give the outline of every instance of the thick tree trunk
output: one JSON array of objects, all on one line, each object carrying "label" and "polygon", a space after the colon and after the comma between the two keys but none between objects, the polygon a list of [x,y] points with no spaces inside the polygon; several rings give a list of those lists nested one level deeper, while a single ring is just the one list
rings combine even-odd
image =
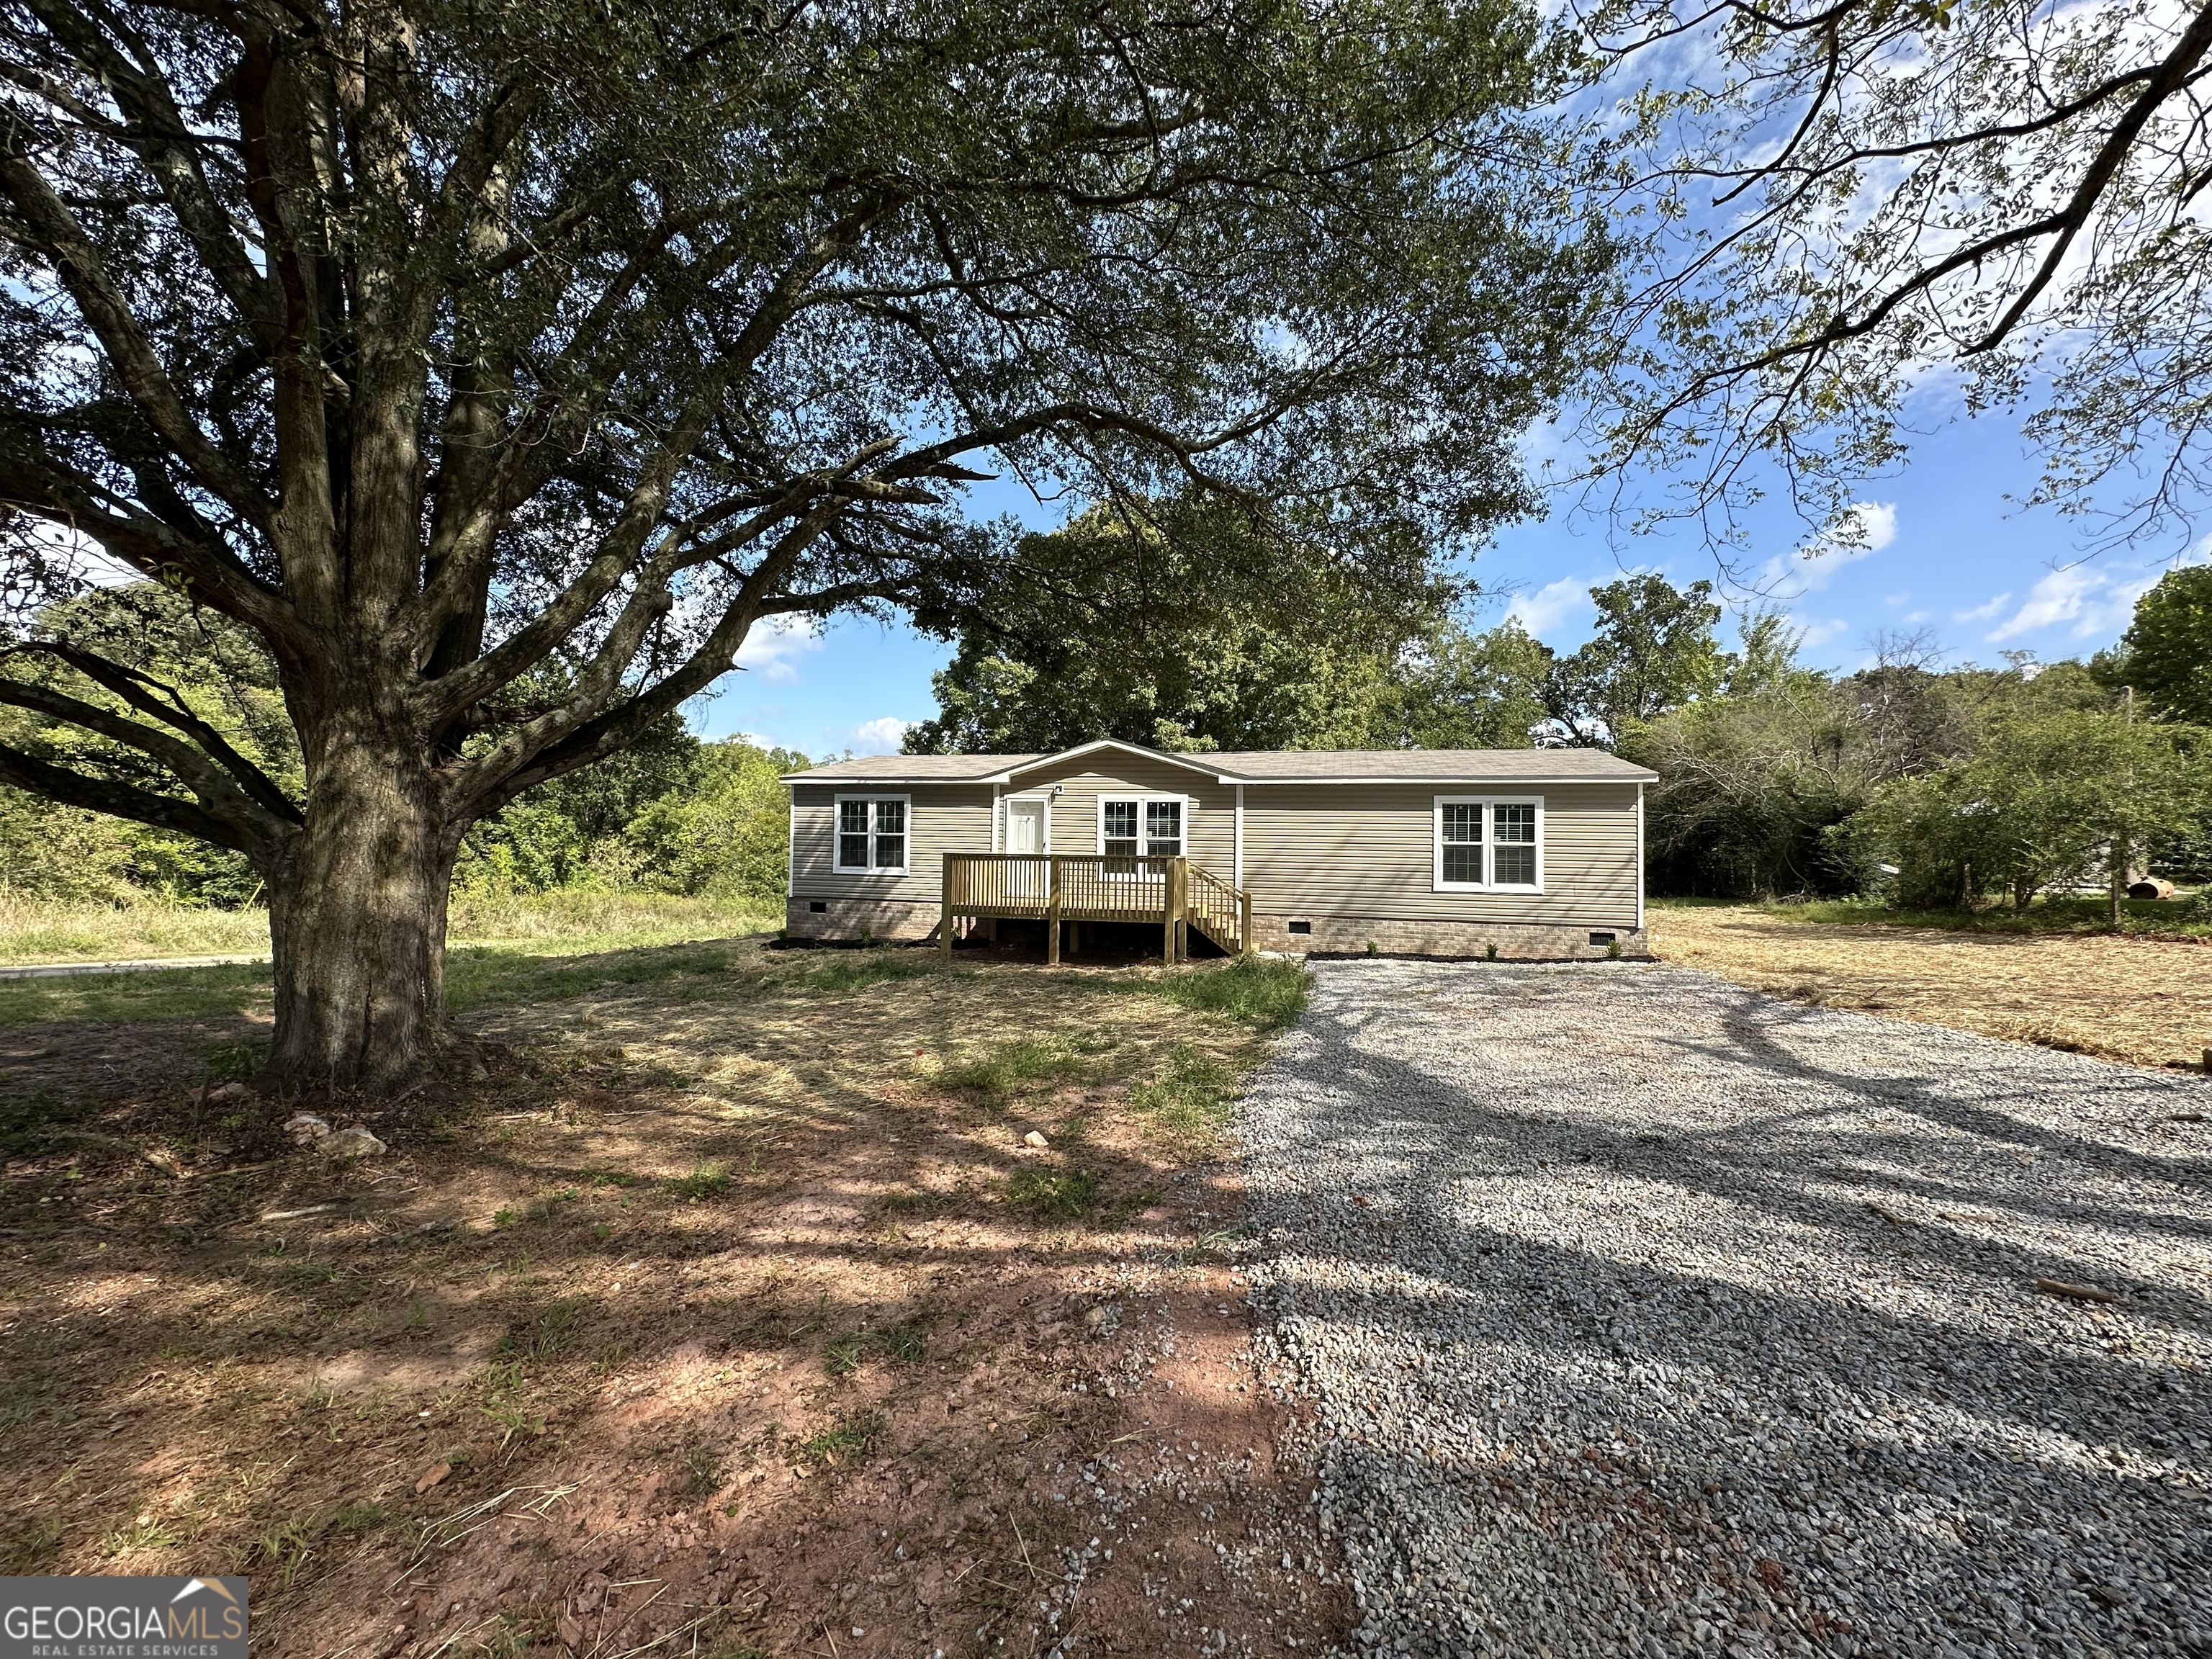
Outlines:
[{"label": "thick tree trunk", "polygon": [[446,917],[453,857],[429,775],[404,744],[332,744],[310,788],[306,824],[286,867],[270,880],[275,982],[275,1029],[264,1086],[285,1093],[329,1089],[392,1090],[415,1079],[432,1063],[442,1015]]}]

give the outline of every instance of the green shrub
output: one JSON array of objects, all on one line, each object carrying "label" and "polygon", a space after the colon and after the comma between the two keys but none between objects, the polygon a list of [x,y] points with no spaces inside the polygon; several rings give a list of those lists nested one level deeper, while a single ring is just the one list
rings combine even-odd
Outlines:
[{"label": "green shrub", "polygon": [[762,900],[781,900],[787,889],[788,795],[779,775],[806,767],[804,755],[732,741],[703,746],[699,751],[696,778],[650,802],[623,830],[624,840],[636,858],[639,879],[679,892],[732,894]]},{"label": "green shrub", "polygon": [[2169,844],[2200,830],[2212,805],[2212,735],[2199,728],[2133,721],[2119,712],[2092,709],[2013,715],[1993,723],[1973,759],[1887,787],[1852,827],[1889,866],[1886,897],[1905,909],[1973,905],[1996,892],[2024,912],[2040,892],[2096,883],[2154,858]]}]

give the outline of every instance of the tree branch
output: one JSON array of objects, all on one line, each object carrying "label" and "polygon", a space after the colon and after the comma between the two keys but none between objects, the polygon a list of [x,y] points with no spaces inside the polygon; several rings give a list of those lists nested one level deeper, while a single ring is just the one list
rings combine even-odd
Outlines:
[{"label": "tree branch", "polygon": [[271,856],[269,850],[252,842],[230,824],[191,803],[110,781],[88,777],[54,765],[4,744],[0,744],[0,782],[63,804],[133,820],[210,842],[264,861]]},{"label": "tree branch", "polygon": [[205,434],[187,410],[128,306],[108,278],[97,250],[24,153],[26,133],[20,116],[0,106],[0,185],[35,235],[132,399],[196,479],[257,528],[267,532],[275,511],[267,498]]},{"label": "tree branch", "polygon": [[263,770],[238,751],[219,732],[192,712],[179,692],[147,675],[83,649],[58,641],[34,641],[18,647],[9,654],[38,653],[54,657],[149,717],[160,720],[184,734],[211,757],[255,803],[275,817],[296,824],[305,823],[301,811]]},{"label": "tree branch", "polygon": [[193,793],[204,814],[230,827],[231,836],[222,842],[264,858],[273,857],[296,830],[295,824],[275,815],[251,799],[223,769],[185,741],[51,689],[0,677],[0,704],[20,708],[75,726],[141,751],[167,767]]}]

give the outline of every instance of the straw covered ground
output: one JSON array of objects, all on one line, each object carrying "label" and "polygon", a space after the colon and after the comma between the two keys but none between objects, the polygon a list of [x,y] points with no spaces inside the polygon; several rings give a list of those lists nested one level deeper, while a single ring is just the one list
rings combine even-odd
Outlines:
[{"label": "straw covered ground", "polygon": [[1764,993],[1809,1004],[1864,1011],[2150,1066],[2198,1066],[2212,1038],[2212,950],[2201,943],[2126,936],[1981,933],[1800,920],[1766,908],[1654,905],[1650,915],[1653,951],[1662,959],[1705,969]]}]

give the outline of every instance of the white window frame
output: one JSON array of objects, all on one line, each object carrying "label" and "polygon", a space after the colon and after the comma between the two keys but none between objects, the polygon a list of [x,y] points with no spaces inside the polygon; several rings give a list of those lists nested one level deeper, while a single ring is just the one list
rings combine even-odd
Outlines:
[{"label": "white window frame", "polygon": [[[833,872],[841,875],[870,876],[894,878],[907,877],[912,867],[915,817],[911,794],[875,791],[836,793],[833,798],[830,827]],[[871,802],[899,802],[904,808],[905,859],[900,866],[851,866],[842,862],[842,808],[846,802],[857,800]],[[875,849],[875,813],[870,813],[869,848],[872,857]]]},{"label": "white window frame", "polygon": [[1135,803],[1139,808],[1139,853],[1134,856],[1170,856],[1146,854],[1141,849],[1148,838],[1143,833],[1146,819],[1145,806],[1157,803],[1176,803],[1180,808],[1182,856],[1188,856],[1192,831],[1192,804],[1188,795],[1115,790],[1100,792],[1096,800],[1097,850],[1099,856],[1106,856],[1105,810],[1109,803]]},{"label": "white window frame", "polygon": [[[1438,794],[1432,799],[1432,890],[1442,892],[1477,892],[1540,895],[1544,890],[1545,866],[1545,799],[1541,795],[1497,795]],[[1502,805],[1532,806],[1534,810],[1535,880],[1532,883],[1500,884],[1493,879],[1496,846],[1495,809]],[[1444,810],[1448,805],[1476,805],[1481,809],[1483,881],[1474,883],[1446,881],[1443,872],[1445,841],[1443,833]]]},{"label": "white window frame", "polygon": [[1000,836],[999,850],[1010,852],[1012,805],[1018,802],[1040,802],[1043,806],[1041,854],[1051,854],[1053,821],[1052,798],[1048,789],[1015,792],[1001,797],[999,823]]}]

